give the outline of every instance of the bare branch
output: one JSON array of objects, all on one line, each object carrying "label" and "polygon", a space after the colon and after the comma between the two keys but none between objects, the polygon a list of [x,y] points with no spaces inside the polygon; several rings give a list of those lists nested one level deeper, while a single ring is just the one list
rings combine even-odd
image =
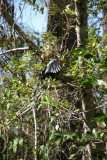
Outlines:
[{"label": "bare branch", "polygon": [[26,1],[25,1],[22,8],[20,13],[16,20],[15,21],[13,25],[13,29],[14,27],[14,25],[17,21],[21,15],[25,5]]},{"label": "bare branch", "polygon": [[29,47],[25,47],[21,48],[16,48],[5,51],[0,52],[0,55],[5,54],[16,51],[27,50],[29,50]]},{"label": "bare branch", "polygon": [[37,145],[37,125],[36,114],[36,110],[33,104],[32,108],[34,120],[35,132],[35,148],[34,146],[35,150],[35,158],[33,159],[37,160],[37,148],[38,150]]}]

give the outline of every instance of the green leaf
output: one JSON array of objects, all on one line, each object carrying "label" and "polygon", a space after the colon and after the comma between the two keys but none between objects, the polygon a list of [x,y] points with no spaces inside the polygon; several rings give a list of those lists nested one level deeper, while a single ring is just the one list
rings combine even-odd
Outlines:
[{"label": "green leaf", "polygon": [[53,116],[48,116],[48,119],[51,124],[55,119],[55,117]]},{"label": "green leaf", "polygon": [[23,146],[23,138],[20,138],[18,143],[20,148],[21,147]]},{"label": "green leaf", "polygon": [[64,132],[56,131],[54,134],[54,136],[67,137],[65,138],[72,139],[79,140],[79,138],[77,134],[73,132]]},{"label": "green leaf", "polygon": [[93,140],[95,138],[93,136],[89,134],[84,134],[86,135],[83,135],[80,141],[82,142],[86,142],[85,143]]},{"label": "green leaf", "polygon": [[40,7],[40,11],[43,15],[44,11],[44,8],[42,7],[41,9]]},{"label": "green leaf", "polygon": [[82,145],[78,147],[77,147],[79,151],[83,151],[84,150],[86,146],[84,145],[85,146]]},{"label": "green leaf", "polygon": [[107,36],[107,34],[104,34],[103,38],[104,40]]},{"label": "green leaf", "polygon": [[98,131],[95,127],[92,131],[93,136],[96,138],[98,138]]},{"label": "green leaf", "polygon": [[61,142],[62,138],[63,137],[57,137],[59,136],[55,137],[55,141],[57,144],[57,145]]},{"label": "green leaf", "polygon": [[103,115],[99,113],[97,115],[96,113],[94,120],[93,118],[92,122],[106,122],[107,124],[107,115]]},{"label": "green leaf", "polygon": [[64,137],[64,133],[59,131],[56,131],[56,133],[55,131],[53,135],[56,136]]},{"label": "green leaf", "polygon": [[17,137],[15,140],[14,138],[13,145],[13,153],[15,153],[17,151],[18,139]]},{"label": "green leaf", "polygon": [[102,70],[107,72],[107,65],[104,65],[100,67]]},{"label": "green leaf", "polygon": [[69,155],[71,156],[67,159],[72,160],[73,158],[73,160],[77,159],[73,157],[75,157],[75,154],[71,154],[73,155]]},{"label": "green leaf", "polygon": [[85,57],[83,58],[89,59],[93,57],[95,57],[91,54],[87,54],[83,56]]},{"label": "green leaf", "polygon": [[93,48],[96,44],[96,41],[95,40],[92,44]]},{"label": "green leaf", "polygon": [[92,79],[90,78],[81,78],[79,81],[80,86],[81,85],[84,85],[86,89],[91,89],[93,87],[92,83]]},{"label": "green leaf", "polygon": [[84,83],[85,88],[88,89],[92,89],[93,87],[92,83],[88,82]]}]

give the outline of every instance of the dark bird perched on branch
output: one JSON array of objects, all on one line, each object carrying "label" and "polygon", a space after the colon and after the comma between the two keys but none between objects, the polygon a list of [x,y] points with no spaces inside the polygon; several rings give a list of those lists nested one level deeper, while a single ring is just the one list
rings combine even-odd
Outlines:
[{"label": "dark bird perched on branch", "polygon": [[61,60],[58,58],[56,58],[54,59],[47,64],[45,68],[42,72],[39,77],[40,80],[47,78],[45,77],[50,77],[55,78],[55,77],[61,70]]},{"label": "dark bird perched on branch", "polygon": [[34,94],[35,95],[37,88],[39,85],[40,80],[42,80],[46,78],[46,77],[49,78],[47,77],[56,78],[56,76],[60,73],[61,69],[61,64],[62,62],[56,55],[55,58],[48,63],[39,76],[38,80],[37,81],[37,86],[34,90],[33,92]]}]

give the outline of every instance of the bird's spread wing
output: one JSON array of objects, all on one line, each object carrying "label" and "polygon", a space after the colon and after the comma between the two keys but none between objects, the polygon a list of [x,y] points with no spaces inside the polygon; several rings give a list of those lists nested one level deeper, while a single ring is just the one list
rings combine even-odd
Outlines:
[{"label": "bird's spread wing", "polygon": [[57,73],[61,71],[61,67],[58,59],[53,59],[52,61],[48,63],[45,71],[45,75],[47,73]]}]

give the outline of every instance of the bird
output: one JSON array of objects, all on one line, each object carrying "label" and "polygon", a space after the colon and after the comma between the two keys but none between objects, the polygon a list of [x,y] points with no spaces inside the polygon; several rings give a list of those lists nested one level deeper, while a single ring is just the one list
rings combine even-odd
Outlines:
[{"label": "bird", "polygon": [[47,64],[45,68],[44,68],[40,74],[38,79],[37,82],[36,87],[33,91],[33,95],[35,96],[36,91],[39,85],[40,81],[46,79],[44,78],[48,78],[51,77],[52,79],[55,78],[56,78],[56,77],[60,72],[62,68],[61,66],[62,62],[60,58],[58,56],[53,59],[48,63]]},{"label": "bird", "polygon": [[60,73],[61,69],[61,61],[58,57],[54,59],[49,62],[43,70],[39,76],[39,79],[42,80],[46,78],[47,77],[55,78],[58,73]]}]

